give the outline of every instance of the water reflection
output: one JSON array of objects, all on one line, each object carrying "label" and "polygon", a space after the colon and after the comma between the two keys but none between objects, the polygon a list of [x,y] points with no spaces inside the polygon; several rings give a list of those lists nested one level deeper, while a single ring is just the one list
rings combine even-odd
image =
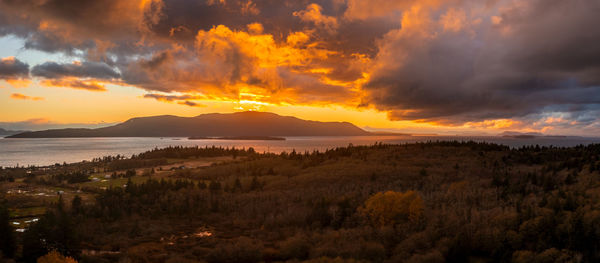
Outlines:
[{"label": "water reflection", "polygon": [[513,147],[518,147],[524,145],[535,145],[574,146],[580,144],[600,143],[600,138],[587,138],[577,137],[557,138],[551,137],[522,139],[501,137],[460,137],[438,136],[351,136],[349,137],[288,137],[283,141],[276,140],[260,141],[236,140],[189,140],[185,138],[78,138],[0,139],[0,166],[52,165],[56,163],[71,162],[76,162],[109,155],[122,155],[129,156],[155,148],[180,145],[185,146],[196,146],[204,147],[208,146],[245,148],[252,147],[259,152],[272,152],[277,153],[295,150],[300,152],[317,150],[321,151],[332,148],[346,146],[350,144],[357,145],[370,145],[376,142],[391,143],[405,143],[444,140],[455,140],[464,141],[468,140],[485,141],[507,145]]}]

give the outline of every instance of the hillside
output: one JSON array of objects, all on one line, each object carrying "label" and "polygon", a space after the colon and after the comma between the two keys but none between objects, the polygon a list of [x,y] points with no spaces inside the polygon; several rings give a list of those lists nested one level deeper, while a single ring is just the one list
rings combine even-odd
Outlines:
[{"label": "hillside", "polygon": [[[24,262],[33,262],[53,248],[82,262],[245,262],[249,263],[270,262],[341,263],[382,262],[600,262],[600,144],[567,148],[545,147],[525,147],[517,149],[487,143],[432,142],[401,145],[354,146],[334,149],[324,152],[271,154],[239,149],[211,147],[171,147],[144,152],[129,159],[107,156],[88,162],[58,165],[42,168],[12,168],[0,170],[0,193],[7,193],[5,202],[0,194],[0,215],[3,203],[12,211],[10,222],[0,216],[0,226],[21,228],[23,232],[13,232],[18,248],[14,257]],[[56,195],[57,188],[64,192],[60,197]]]},{"label": "hillside", "polygon": [[198,137],[207,136],[348,136],[369,135],[370,133],[359,128],[349,122],[323,122],[303,120],[295,117],[277,115],[273,113],[259,112],[240,112],[228,114],[205,114],[194,117],[181,117],[168,115],[160,116],[133,118],[123,123],[108,127],[93,129],[59,129],[20,133],[7,138],[56,138],[79,137],[185,137],[194,136]]}]

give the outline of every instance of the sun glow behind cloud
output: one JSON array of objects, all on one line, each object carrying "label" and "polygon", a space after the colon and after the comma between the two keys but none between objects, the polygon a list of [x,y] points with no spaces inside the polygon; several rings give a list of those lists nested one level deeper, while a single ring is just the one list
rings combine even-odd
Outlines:
[{"label": "sun glow behind cloud", "polygon": [[265,102],[261,101],[264,99],[268,99],[269,96],[265,95],[261,95],[245,92],[239,92],[239,98],[234,109],[242,111],[262,111],[266,108],[264,107],[272,104]]}]

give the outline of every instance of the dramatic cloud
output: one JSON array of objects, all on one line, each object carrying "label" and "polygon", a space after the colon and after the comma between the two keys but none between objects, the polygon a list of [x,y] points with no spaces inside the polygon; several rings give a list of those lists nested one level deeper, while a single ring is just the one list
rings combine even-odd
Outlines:
[{"label": "dramatic cloud", "polygon": [[241,93],[252,93],[261,95],[270,102],[277,103],[283,102],[294,103],[342,102],[356,98],[355,92],[348,88],[348,84],[328,79],[328,75],[338,74],[355,69],[348,62],[360,63],[360,59],[354,57],[346,59],[347,67],[343,70],[336,70],[334,74],[329,74],[333,69],[332,60],[339,59],[338,52],[325,49],[310,40],[310,36],[302,32],[291,32],[285,42],[277,43],[272,35],[262,33],[262,25],[255,23],[247,25],[248,31],[235,31],[223,25],[216,26],[207,31],[201,30],[197,33],[193,51],[175,44],[169,49],[160,52],[151,57],[128,65],[123,71],[124,81],[151,90],[166,92],[200,92],[208,97],[237,99]]},{"label": "dramatic cloud", "polygon": [[161,19],[163,4],[160,0],[137,0],[127,1],[111,0],[89,1],[67,0],[2,0],[0,4],[1,16],[0,33],[7,34],[13,34],[24,37],[26,41],[25,47],[51,52],[62,51],[70,53],[78,49],[92,49],[97,47],[96,40],[108,39],[112,42],[121,42],[140,41],[140,39],[133,40],[130,36],[143,37],[151,34],[151,28]]},{"label": "dramatic cloud", "polygon": [[366,93],[365,103],[390,113],[392,119],[431,121],[451,124],[490,119],[517,118],[546,111],[585,107],[597,108],[600,103],[600,80],[598,73],[600,69],[600,47],[594,43],[600,42],[600,31],[587,28],[596,19],[600,4],[596,1],[579,0],[570,2],[556,1],[523,1],[495,7],[486,2],[464,1],[460,4],[446,5],[433,4],[429,6],[416,2],[411,5],[398,7],[402,15],[402,28],[390,31],[378,43],[379,51],[370,70],[370,79],[363,87]]},{"label": "dramatic cloud", "polygon": [[104,63],[88,62],[65,64],[61,64],[53,62],[47,62],[40,65],[37,65],[32,68],[31,73],[34,76],[52,79],[58,78],[69,77],[103,79],[115,79],[120,78],[120,74],[112,68]]},{"label": "dramatic cloud", "polygon": [[0,58],[0,79],[7,80],[14,80],[28,78],[29,76],[29,65],[13,57],[8,57],[6,58]]},{"label": "dramatic cloud", "polygon": [[69,64],[61,64],[53,62],[48,62],[34,66],[31,71],[32,76],[43,78],[41,84],[45,86],[58,87],[65,87],[93,91],[106,91],[104,83],[116,82],[120,81],[120,74],[111,67],[103,63],[93,62],[77,62]]},{"label": "dramatic cloud", "polygon": [[28,96],[18,93],[12,93],[10,97],[14,99],[21,100],[30,100],[37,101],[44,100],[44,98],[40,97],[32,97]]},{"label": "dramatic cloud", "polygon": [[[466,0],[326,0],[304,1],[256,0],[147,0],[125,1],[111,0],[89,1],[61,0],[0,0],[0,36],[11,35],[24,40],[24,48],[61,54],[82,62],[65,64],[49,62],[33,66],[30,75],[44,85],[104,91],[107,83],[134,86],[152,93],[144,97],[194,106],[198,96],[205,100],[248,101],[256,104],[297,105],[339,105],[347,107],[365,107],[387,112],[391,119],[479,128],[562,129],[569,125],[583,129],[595,129],[599,126],[600,90],[600,30],[596,28],[600,4],[597,0],[494,0],[488,1]],[[0,65],[0,79],[28,78],[28,65],[13,59],[12,64],[3,61]]]}]

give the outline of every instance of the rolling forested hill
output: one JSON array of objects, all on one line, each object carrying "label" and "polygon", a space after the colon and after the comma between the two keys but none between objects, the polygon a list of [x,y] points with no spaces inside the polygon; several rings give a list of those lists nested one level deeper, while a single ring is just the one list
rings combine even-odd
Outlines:
[{"label": "rolling forested hill", "polygon": [[192,148],[175,147],[150,151],[130,158],[104,157],[88,162],[41,169],[15,168],[1,170],[3,194],[15,189],[63,189],[64,193],[37,204],[35,200],[12,192],[3,196],[12,214],[22,211],[24,203],[42,206],[47,210],[22,233],[15,233],[18,245],[12,254],[19,260],[30,262],[54,249],[81,262],[405,262],[597,262],[600,257],[600,144],[570,148],[528,147],[517,149],[486,143],[433,142],[403,145],[352,146],[313,153],[258,154],[251,149]]}]

